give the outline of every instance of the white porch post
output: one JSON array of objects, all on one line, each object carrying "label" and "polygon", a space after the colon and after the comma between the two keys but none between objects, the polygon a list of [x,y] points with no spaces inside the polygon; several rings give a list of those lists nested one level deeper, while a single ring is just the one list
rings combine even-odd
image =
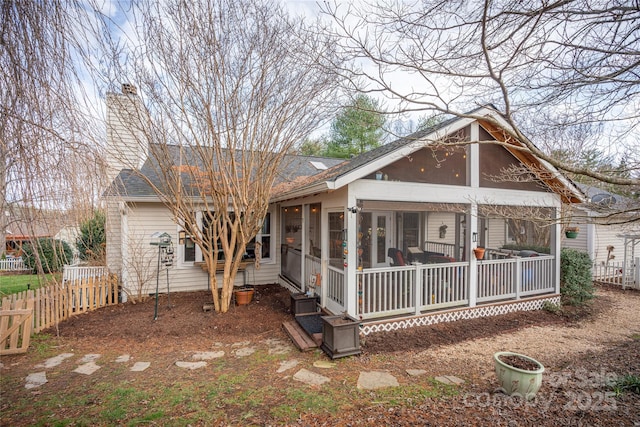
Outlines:
[{"label": "white porch post", "polygon": [[[477,241],[479,237],[478,230],[478,204],[476,200],[471,200],[470,211],[466,218],[467,230],[465,237],[465,245],[468,251],[465,255],[469,261],[469,306],[474,308],[477,304],[478,273],[477,262],[472,250],[477,246]],[[479,154],[479,143],[473,143],[469,145],[469,154],[467,160],[468,173],[467,176],[467,184],[472,188],[479,188],[480,177]],[[470,142],[476,142],[480,140],[479,125],[475,120],[470,126]]]},{"label": "white porch post", "polygon": [[560,207],[553,208],[553,214],[555,221],[555,225],[552,227],[551,232],[550,246],[552,249],[552,253],[555,255],[554,272],[555,294],[560,294],[560,277],[561,255],[561,244],[562,226],[560,222]]},{"label": "white porch post", "polygon": [[344,295],[347,314],[357,319],[357,304],[358,300],[356,275],[357,267],[357,221],[358,213],[353,213],[348,209],[357,205],[357,201],[356,197],[350,194],[347,198],[348,202],[345,211],[346,218],[345,225],[347,229],[347,238],[348,240],[346,248],[348,252],[346,258],[347,264],[345,268],[345,290]]},{"label": "white porch post", "polygon": [[329,219],[328,221],[329,211],[323,206],[321,210],[321,227],[320,225],[321,233],[321,274],[320,293],[321,302],[320,303],[321,307],[326,307],[327,303],[328,272],[329,244]]},{"label": "white porch post", "polygon": [[302,217],[301,224],[302,229],[301,236],[302,236],[301,247],[301,288],[302,292],[307,292],[307,285],[306,262],[306,255],[308,252],[308,248],[307,243],[309,239],[308,234],[308,228],[307,226],[309,206],[308,204],[303,204],[301,213]]},{"label": "white porch post", "polygon": [[477,304],[478,273],[477,262],[472,249],[477,246],[477,242],[473,242],[473,236],[477,236],[478,230],[478,207],[476,202],[472,200],[470,208],[470,213],[467,217],[466,224],[467,222],[467,232],[465,238],[465,245],[467,248],[467,254],[469,261],[469,306],[474,308]]},{"label": "white porch post", "polygon": [[522,287],[522,258],[518,257],[517,256],[514,270],[515,278],[514,276],[515,292],[515,297],[516,299],[520,299],[520,295]]},{"label": "white porch post", "polygon": [[422,285],[423,279],[419,265],[415,265],[415,268],[412,274],[413,274],[415,278],[414,282],[415,290],[414,288],[415,302],[415,315],[420,315],[421,313],[422,289]]}]

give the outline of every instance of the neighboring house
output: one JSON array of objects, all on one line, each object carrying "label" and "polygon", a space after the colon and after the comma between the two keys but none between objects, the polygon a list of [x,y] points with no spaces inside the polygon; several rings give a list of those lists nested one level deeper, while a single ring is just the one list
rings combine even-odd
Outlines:
[{"label": "neighboring house", "polygon": [[629,272],[627,282],[634,281],[636,287],[640,287],[638,280],[632,270],[638,268],[636,258],[640,257],[640,209],[637,201],[588,185],[578,184],[579,188],[587,195],[588,201],[582,204],[573,206],[569,209],[571,220],[568,226],[580,228],[576,238],[564,238],[562,247],[575,249],[587,252],[594,264],[593,274],[597,277],[605,276],[609,278],[619,276],[624,269]]},{"label": "neighboring house", "polygon": [[8,213],[8,226],[6,232],[6,246],[4,250],[7,255],[18,257],[22,255],[23,251],[23,246],[38,239],[47,238],[61,240],[67,243],[73,251],[75,259],[78,252],[76,246],[76,240],[79,234],[79,227],[65,224],[68,219],[63,213],[59,212],[47,211],[30,209],[13,206]]},{"label": "neighboring house", "polygon": [[[259,270],[250,264],[237,278],[237,285],[279,282],[293,291],[307,291],[316,293],[324,310],[335,314],[345,312],[366,322],[361,331],[365,333],[444,321],[541,308],[545,301],[559,302],[559,261],[561,226],[558,221],[563,203],[580,203],[584,195],[554,168],[518,147],[522,144],[505,135],[506,122],[490,108],[480,108],[473,113],[488,119],[455,118],[396,141],[349,160],[324,159],[300,156],[291,157],[282,175],[292,177],[273,188],[270,209],[262,232],[256,238],[264,248]],[[149,244],[152,233],[167,232],[177,245],[175,263],[167,270],[172,291],[208,289],[207,276],[198,264],[202,254],[188,239],[179,239],[181,227],[173,221],[170,212],[138,175],[152,173],[146,154],[134,153],[133,161],[113,177],[118,194],[107,197],[107,259],[110,270],[121,274],[124,287],[131,291],[143,286],[145,292],[153,293],[156,281],[138,273],[142,263],[155,270],[154,248]],[[545,216],[549,255],[520,257],[499,249],[514,239],[509,210],[531,210]],[[141,104],[134,91],[108,97],[108,136],[112,147],[122,147],[132,136],[122,125]],[[513,167],[528,169],[530,179],[503,181],[494,178]],[[491,259],[477,260],[472,249],[481,246],[491,248]],[[493,144],[449,144],[449,142],[500,141],[503,145]],[[117,105],[125,114],[112,111]]]}]

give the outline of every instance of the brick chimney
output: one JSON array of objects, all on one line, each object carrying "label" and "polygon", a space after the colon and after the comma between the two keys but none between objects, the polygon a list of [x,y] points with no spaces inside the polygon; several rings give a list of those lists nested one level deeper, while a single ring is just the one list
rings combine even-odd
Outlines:
[{"label": "brick chimney", "polygon": [[107,144],[106,157],[109,183],[113,180],[122,169],[140,169],[148,156],[148,146],[151,134],[150,119],[148,111],[137,94],[137,89],[133,84],[123,83],[121,87],[122,94],[108,93],[106,103],[107,110],[106,115]]}]

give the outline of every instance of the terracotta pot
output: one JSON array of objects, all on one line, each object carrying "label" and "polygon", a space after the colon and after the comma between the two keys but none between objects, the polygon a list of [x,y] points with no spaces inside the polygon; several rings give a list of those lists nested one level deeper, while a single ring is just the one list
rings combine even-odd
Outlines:
[{"label": "terracotta pot", "polygon": [[255,290],[251,289],[246,289],[242,290],[234,291],[234,295],[235,299],[237,305],[248,305],[252,300],[253,295]]},{"label": "terracotta pot", "polygon": [[481,248],[479,247],[473,249],[475,257],[480,260],[484,258],[485,250],[485,248]]}]

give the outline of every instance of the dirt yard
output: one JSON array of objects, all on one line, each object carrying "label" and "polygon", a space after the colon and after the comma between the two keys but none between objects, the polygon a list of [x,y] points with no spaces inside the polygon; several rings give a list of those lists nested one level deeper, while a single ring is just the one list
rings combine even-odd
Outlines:
[{"label": "dirt yard", "polygon": [[[640,376],[640,292],[599,287],[598,297],[590,308],[555,314],[544,311],[513,314],[370,335],[363,339],[363,355],[340,360],[327,374],[348,397],[348,403],[331,409],[297,407],[295,402],[287,402],[297,384],[292,384],[290,375],[276,378],[272,374],[277,359],[265,356],[248,364],[246,360],[228,358],[211,374],[246,369],[250,378],[247,388],[273,391],[262,395],[250,412],[236,406],[231,399],[218,404],[204,419],[182,405],[173,405],[155,425],[183,425],[178,420],[191,419],[190,425],[258,425],[281,424],[315,426],[336,425],[640,425],[640,396],[631,392],[616,396],[608,385],[614,377],[629,374]],[[159,298],[159,319],[154,321],[154,298],[139,304],[123,304],[74,317],[48,332],[48,348],[40,351],[36,348],[25,355],[8,356],[1,358],[0,425],[53,425],[52,420],[67,420],[70,425],[86,424],[82,417],[109,400],[97,390],[114,379],[108,363],[90,379],[92,387],[88,392],[86,380],[57,371],[48,375],[50,382],[39,389],[24,390],[24,379],[45,357],[69,351],[77,355],[97,353],[106,361],[127,353],[161,368],[144,371],[144,380],[126,379],[138,387],[156,390],[199,381],[194,372],[176,373],[175,361],[187,358],[195,352],[214,349],[232,349],[240,343],[248,344],[288,339],[282,330],[282,322],[291,319],[288,292],[274,284],[257,289],[254,301],[248,306],[234,307],[225,315],[203,311],[202,307],[211,297],[205,292],[174,294]],[[542,389],[535,400],[526,402],[497,393],[492,354],[503,350],[515,351],[535,358],[546,366]],[[390,395],[353,391],[359,371],[388,371],[399,377],[407,394]],[[466,381],[462,386],[433,396],[420,392],[416,399],[414,381],[433,389],[433,378],[440,375],[453,375]],[[54,396],[68,396],[72,403],[25,413],[24,406],[29,399],[55,402]],[[318,352],[300,353],[295,349],[286,356],[311,365],[314,360],[327,358]],[[429,380],[413,380],[407,376],[406,369],[424,369]],[[288,404],[298,412],[284,416],[274,409]],[[83,404],[74,403],[78,392],[94,396]],[[114,418],[116,424],[132,422],[132,414]],[[330,385],[309,392],[321,397]],[[332,399],[343,399],[337,390]]]}]

